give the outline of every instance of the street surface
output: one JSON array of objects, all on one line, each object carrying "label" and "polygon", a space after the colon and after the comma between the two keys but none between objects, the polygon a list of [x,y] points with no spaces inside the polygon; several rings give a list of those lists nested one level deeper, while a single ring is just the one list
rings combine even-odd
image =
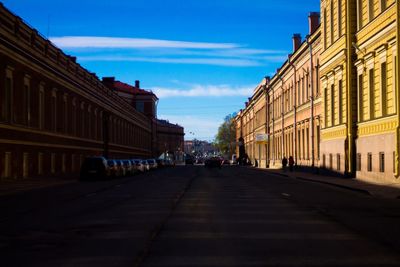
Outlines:
[{"label": "street surface", "polygon": [[39,266],[44,267],[87,266],[285,266],[400,266],[400,200],[379,198],[341,188],[273,175],[256,169],[228,166],[221,169],[207,169],[202,166],[184,166],[168,169],[163,169],[127,178],[93,182],[76,182],[0,197],[0,246],[1,266]]}]

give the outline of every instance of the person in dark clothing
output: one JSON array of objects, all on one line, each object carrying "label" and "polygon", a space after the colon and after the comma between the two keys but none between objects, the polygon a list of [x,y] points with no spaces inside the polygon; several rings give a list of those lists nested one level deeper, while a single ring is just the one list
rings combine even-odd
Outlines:
[{"label": "person in dark clothing", "polygon": [[291,173],[293,171],[294,161],[293,157],[291,155],[289,158],[289,166]]},{"label": "person in dark clothing", "polygon": [[286,157],[283,157],[282,162],[282,168],[284,172],[286,169],[286,168],[288,161]]}]

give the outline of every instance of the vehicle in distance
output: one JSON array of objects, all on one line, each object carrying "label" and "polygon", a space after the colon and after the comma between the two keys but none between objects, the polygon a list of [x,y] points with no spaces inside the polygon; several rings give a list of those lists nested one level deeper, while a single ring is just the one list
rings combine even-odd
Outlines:
[{"label": "vehicle in distance", "polygon": [[220,158],[218,157],[210,157],[205,160],[205,167],[210,168],[216,167],[221,168],[222,163]]}]

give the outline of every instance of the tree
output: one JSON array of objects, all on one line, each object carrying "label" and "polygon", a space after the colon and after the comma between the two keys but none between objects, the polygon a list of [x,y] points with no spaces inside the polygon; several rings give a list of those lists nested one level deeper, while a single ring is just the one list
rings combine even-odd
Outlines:
[{"label": "tree", "polygon": [[236,115],[237,114],[233,113],[225,117],[224,121],[219,127],[218,132],[216,136],[215,142],[216,146],[220,151],[221,153],[230,157],[235,153],[236,144],[236,124],[234,119]]}]

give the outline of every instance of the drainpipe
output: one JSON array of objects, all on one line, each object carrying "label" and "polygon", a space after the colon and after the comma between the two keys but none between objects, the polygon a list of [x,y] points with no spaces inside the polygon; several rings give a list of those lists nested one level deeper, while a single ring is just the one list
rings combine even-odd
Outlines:
[{"label": "drainpipe", "polygon": [[294,118],[293,129],[294,132],[293,137],[293,149],[294,155],[293,154],[295,166],[296,164],[297,166],[297,105],[296,107],[297,91],[296,72],[296,68],[291,59],[289,55],[289,59],[288,61],[290,65],[293,68],[294,72],[294,84],[293,103],[293,114]]},{"label": "drainpipe", "polygon": [[397,54],[396,58],[397,60],[395,64],[396,64],[396,87],[395,85],[396,91],[396,101],[397,117],[396,138],[395,161],[395,177],[399,179],[400,173],[400,150],[400,96],[399,82],[400,74],[399,76],[400,68],[400,45],[399,41],[400,37],[400,6],[399,2],[400,0],[397,0],[396,3],[396,30],[397,28],[396,38]]},{"label": "drainpipe", "polygon": [[[355,153],[355,129],[353,121],[353,108],[354,104],[352,94],[353,96],[353,82],[352,78],[346,79],[347,87],[347,150],[348,148],[347,155],[348,166],[346,171],[351,177],[355,175],[355,168],[354,163]],[[352,1],[346,1],[346,12],[347,16],[346,25],[346,36],[347,34],[346,43],[346,59],[347,77],[354,77],[353,72],[354,74],[353,57],[354,51],[352,43],[353,43],[353,20],[348,19],[355,17],[354,10]]]},{"label": "drainpipe", "polygon": [[310,124],[311,130],[311,166],[313,170],[314,168],[315,163],[314,150],[315,150],[314,143],[314,116],[314,93],[313,66],[313,61],[312,44],[310,41],[310,36],[307,36],[306,40],[309,47],[310,57],[310,87],[311,93],[310,97],[311,103]]},{"label": "drainpipe", "polygon": [[269,168],[269,164],[270,144],[270,128],[269,107],[270,109],[269,102],[269,96],[268,92],[270,79],[269,77],[265,77],[266,81],[264,87],[265,98],[266,104],[266,133],[268,138],[266,148],[266,168]]}]

